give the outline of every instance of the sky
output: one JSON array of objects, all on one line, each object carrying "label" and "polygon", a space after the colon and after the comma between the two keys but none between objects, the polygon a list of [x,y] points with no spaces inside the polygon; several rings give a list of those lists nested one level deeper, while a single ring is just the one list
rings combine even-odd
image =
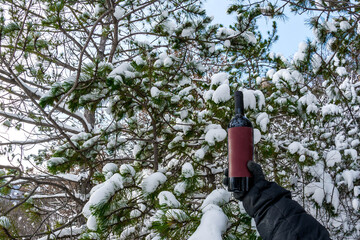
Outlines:
[{"label": "sky", "polygon": [[[283,21],[278,21],[278,31],[279,39],[273,46],[272,51],[276,53],[282,53],[284,56],[289,57],[293,55],[297,51],[299,43],[302,41],[306,41],[306,39],[312,36],[312,30],[305,23],[307,16],[305,15],[294,15],[291,13],[287,13],[287,20]],[[214,17],[213,22],[222,24],[226,26],[235,22],[236,15],[228,15],[226,12],[230,4],[235,1],[229,0],[207,0],[204,2],[204,6],[208,15]],[[260,31],[264,34],[269,30],[271,30],[272,21],[259,20]]]}]

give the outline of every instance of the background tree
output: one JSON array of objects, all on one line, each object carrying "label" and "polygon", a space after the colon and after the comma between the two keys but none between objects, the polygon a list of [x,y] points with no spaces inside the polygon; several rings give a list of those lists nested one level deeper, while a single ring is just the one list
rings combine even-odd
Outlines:
[{"label": "background tree", "polygon": [[[251,4],[239,1],[228,9],[237,16],[237,21],[229,28],[212,24],[198,1],[57,1],[28,1],[3,1],[0,29],[0,84],[2,97],[0,114],[3,125],[24,136],[20,141],[12,136],[1,143],[2,153],[7,155],[10,164],[0,166],[1,198],[15,205],[2,208],[0,217],[1,235],[9,239],[28,238],[40,239],[73,237],[80,239],[220,239],[258,239],[253,223],[242,208],[221,185],[223,169],[227,167],[226,128],[233,111],[232,93],[240,88],[244,93],[247,116],[254,123],[255,159],[263,165],[268,178],[292,190],[294,198],[324,225],[336,239],[359,238],[359,171],[357,162],[358,134],[358,6],[353,2],[307,1],[262,1]],[[300,43],[298,51],[291,60],[269,51],[276,38],[276,21],[283,18],[283,11],[289,7],[295,14],[312,13],[309,23],[315,34],[315,39]],[[272,32],[266,37],[259,33],[256,20],[263,17],[275,19]],[[30,232],[25,233],[17,216],[22,211],[25,219],[31,218],[34,223]],[[39,153],[27,154],[33,145]],[[15,198],[10,193],[15,190],[22,194]]]}]

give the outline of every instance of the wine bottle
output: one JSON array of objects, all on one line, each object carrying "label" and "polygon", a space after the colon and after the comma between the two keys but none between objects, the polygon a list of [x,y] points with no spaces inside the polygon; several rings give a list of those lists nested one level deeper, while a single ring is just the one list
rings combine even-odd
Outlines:
[{"label": "wine bottle", "polygon": [[253,127],[249,119],[244,116],[244,112],[243,93],[240,91],[235,91],[235,116],[231,120],[228,126],[228,154],[229,174],[229,178],[228,191],[233,192],[245,194],[250,188],[253,183],[253,178],[247,167],[247,162],[253,159]]}]

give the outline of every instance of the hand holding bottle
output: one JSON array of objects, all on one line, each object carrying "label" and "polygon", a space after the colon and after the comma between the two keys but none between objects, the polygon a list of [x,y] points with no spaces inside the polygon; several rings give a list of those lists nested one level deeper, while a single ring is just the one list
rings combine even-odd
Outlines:
[{"label": "hand holding bottle", "polygon": [[[247,167],[253,176],[253,185],[255,185],[259,182],[265,180],[264,174],[261,166],[253,161],[249,161],[247,164]],[[235,199],[242,201],[245,197],[247,193],[248,192],[234,192],[233,195]],[[228,170],[229,169],[225,169],[224,173],[225,177],[223,180],[224,185],[228,186],[229,181]],[[251,190],[250,188],[249,191]]]}]

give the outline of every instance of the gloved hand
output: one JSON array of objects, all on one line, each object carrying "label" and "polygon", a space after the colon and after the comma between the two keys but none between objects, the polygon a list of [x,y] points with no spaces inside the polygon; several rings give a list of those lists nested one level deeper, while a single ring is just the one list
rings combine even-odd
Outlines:
[{"label": "gloved hand", "polygon": [[[264,174],[262,169],[261,166],[253,161],[249,161],[247,164],[248,170],[252,173],[253,177],[253,182],[255,186],[257,183],[265,180]],[[239,200],[242,201],[245,197],[247,193],[233,193],[234,198]],[[228,169],[225,169],[224,173],[225,177],[223,180],[224,185],[228,186],[229,179],[228,174]]]}]

